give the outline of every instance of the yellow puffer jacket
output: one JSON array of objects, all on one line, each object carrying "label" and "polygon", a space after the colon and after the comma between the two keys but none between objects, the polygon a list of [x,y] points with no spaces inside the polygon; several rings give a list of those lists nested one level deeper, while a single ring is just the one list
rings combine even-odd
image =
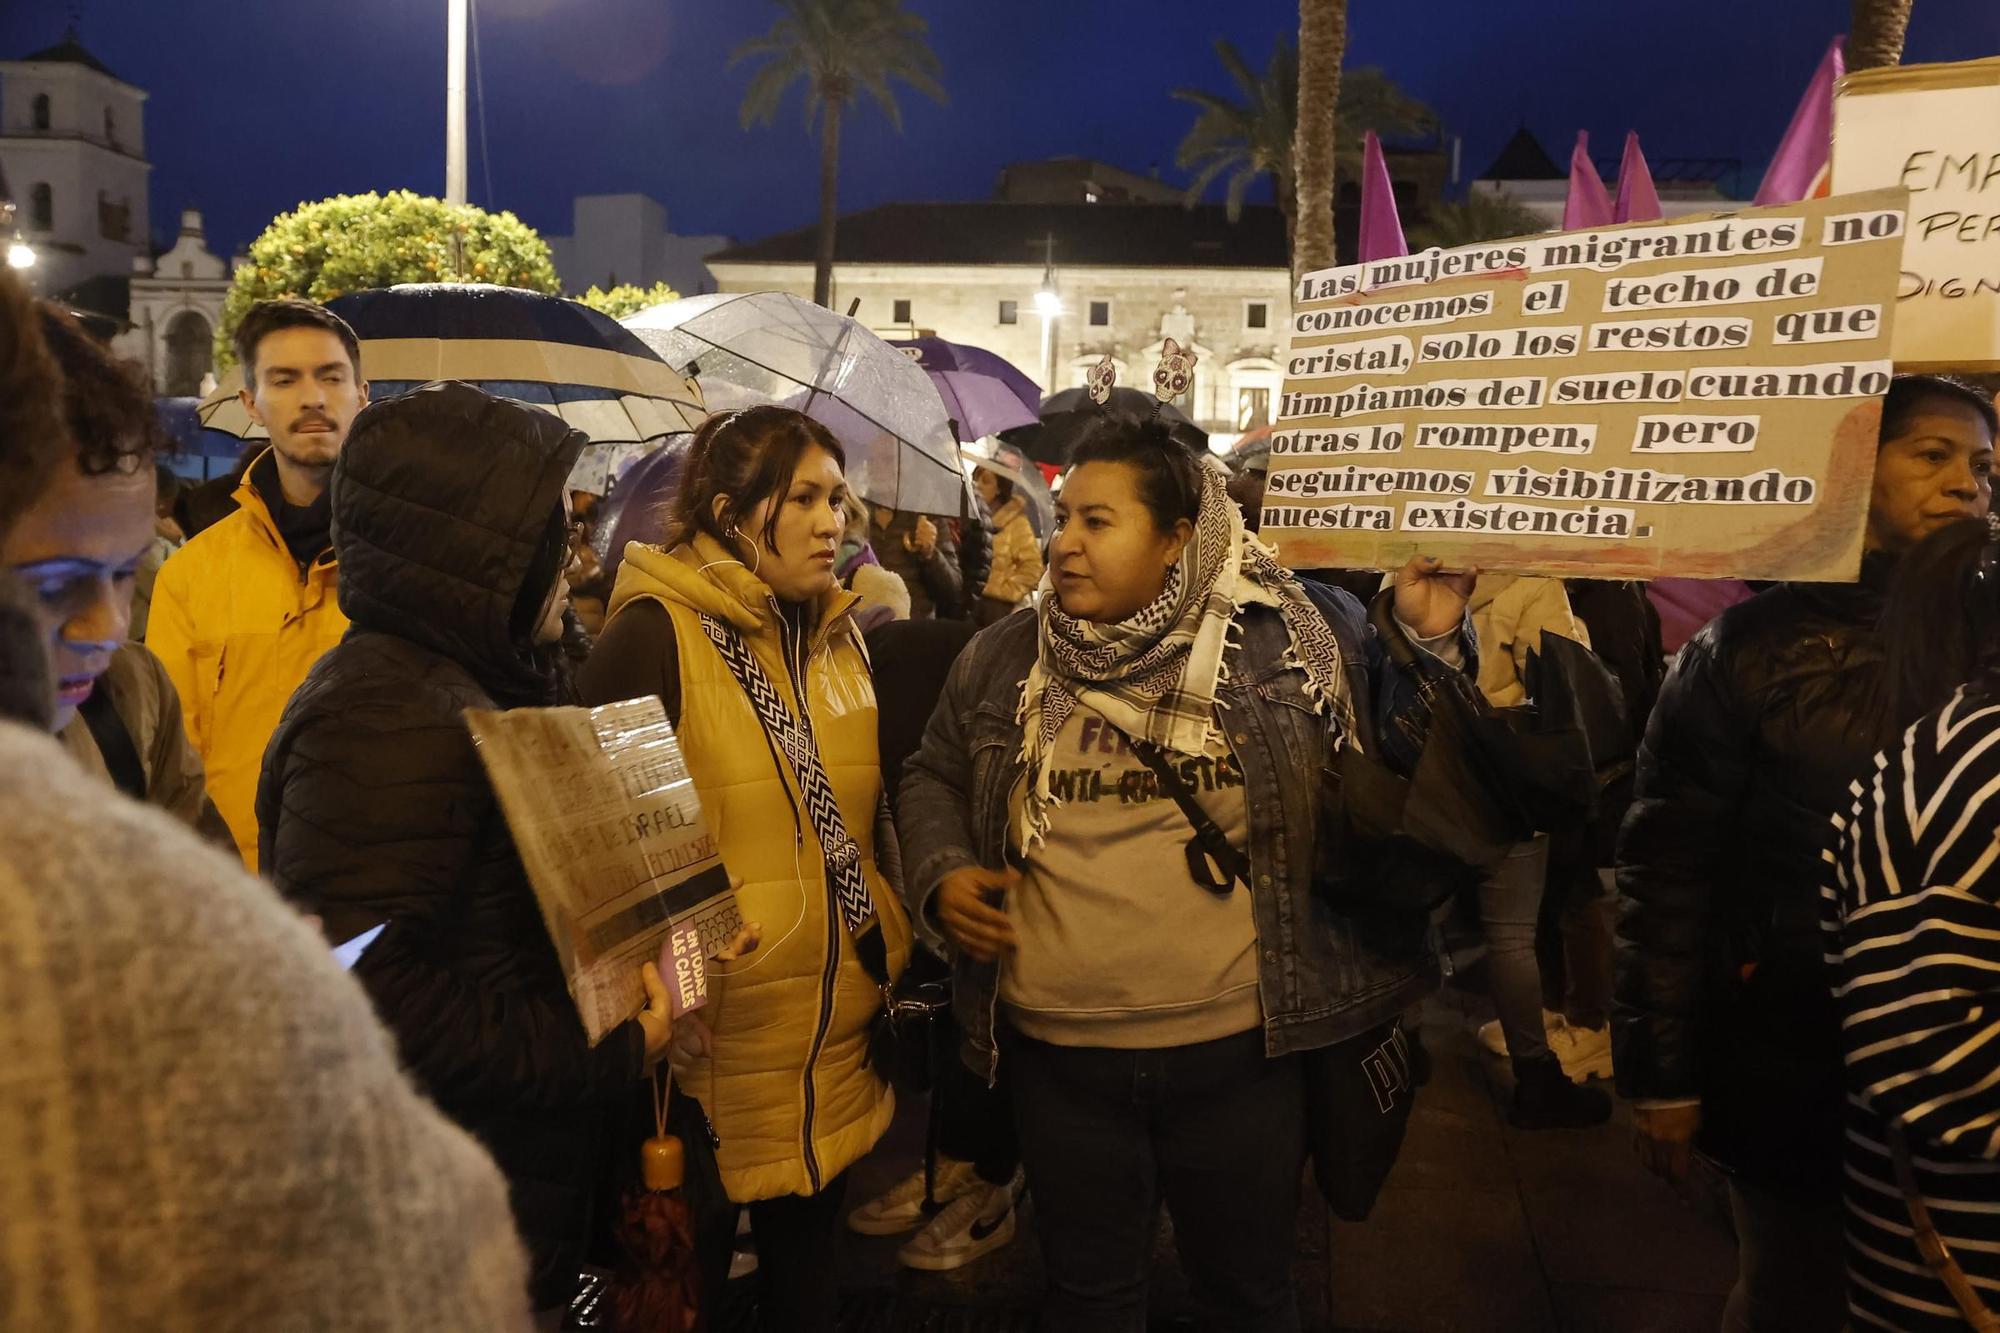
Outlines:
[{"label": "yellow puffer jacket", "polygon": [[983,592],[983,596],[1014,606],[1021,605],[1040,582],[1043,570],[1041,546],[1027,517],[1025,501],[1019,496],[1013,496],[992,515],[995,534],[991,570]]},{"label": "yellow puffer jacket", "polygon": [[258,829],[254,808],[264,751],[290,697],[315,662],[342,637],[349,623],[337,604],[337,570],[330,552],[303,574],[281,540],[269,507],[249,479],[258,469],[254,463],[233,495],[239,508],[191,539],[163,563],[155,583],[145,643],[163,663],[180,698],[189,737],[203,758],[209,796],[226,822],[248,869],[258,870]]},{"label": "yellow puffer jacket", "polygon": [[1540,651],[1544,629],[1590,647],[1587,629],[1573,614],[1563,582],[1558,578],[1482,574],[1468,606],[1480,650],[1478,686],[1494,707],[1514,707],[1529,702],[1526,681],[1528,654]]},{"label": "yellow puffer jacket", "polygon": [[[829,897],[820,845],[788,765],[779,767],[751,704],[698,622],[702,612],[733,625],[794,710],[799,694],[786,663],[779,613],[769,588],[704,536],[670,553],[635,543],[627,547],[611,601],[611,617],[637,598],[656,599],[671,615],[680,665],[682,742],[689,768],[729,872],[739,880],[742,916],[762,925],[763,945],[742,961],[712,965],[705,1019],[715,1034],[710,1057],[675,1068],[678,1081],[705,1107],[720,1143],[716,1154],[726,1192],[737,1203],[815,1192],[872,1148],[891,1122],[894,1095],[864,1062],[868,1029],[880,1000]],[[876,815],[881,792],[876,703],[869,667],[850,618],[857,598],[836,588],[821,600],[804,670],[811,725],[848,832],[858,844],[895,977],[910,953],[910,928],[898,897],[876,866]]]}]

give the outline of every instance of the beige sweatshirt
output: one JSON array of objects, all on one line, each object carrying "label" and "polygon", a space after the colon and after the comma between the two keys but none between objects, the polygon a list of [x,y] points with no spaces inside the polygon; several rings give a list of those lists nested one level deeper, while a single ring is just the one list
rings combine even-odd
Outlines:
[{"label": "beige sweatshirt", "polygon": [[[1248,1031],[1261,1023],[1256,934],[1249,891],[1239,884],[1222,898],[1193,881],[1184,851],[1194,829],[1121,734],[1095,712],[1079,705],[1058,735],[1048,761],[1055,804],[1047,837],[1029,852],[1021,883],[1006,906],[1020,946],[1001,969],[1000,997],[1013,1024],[1029,1037],[1059,1045],[1146,1049],[1198,1043]],[[1201,759],[1176,758],[1184,782],[1235,847],[1247,845],[1248,813],[1242,769],[1223,743]]]}]

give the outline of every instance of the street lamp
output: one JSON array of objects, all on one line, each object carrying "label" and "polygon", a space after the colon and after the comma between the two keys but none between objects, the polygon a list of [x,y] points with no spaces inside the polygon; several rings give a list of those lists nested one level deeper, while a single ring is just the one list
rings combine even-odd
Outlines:
[{"label": "street lamp", "polygon": [[0,180],[0,235],[11,230],[12,238],[7,248],[7,266],[18,271],[28,269],[36,263],[37,257],[32,247],[27,244],[15,222],[16,206],[4,195],[4,180]]},{"label": "street lamp", "polygon": [[1053,265],[1053,234],[1049,233],[1045,239],[1045,269],[1040,288],[1035,293],[1033,299],[1034,307],[1041,320],[1041,359],[1045,391],[1052,394],[1055,390],[1054,347],[1052,329],[1053,323],[1062,313],[1061,301],[1057,291]]}]

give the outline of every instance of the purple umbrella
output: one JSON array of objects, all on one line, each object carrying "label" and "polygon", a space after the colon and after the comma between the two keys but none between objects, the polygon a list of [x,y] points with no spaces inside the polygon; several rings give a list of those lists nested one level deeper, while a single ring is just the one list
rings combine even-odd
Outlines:
[{"label": "purple umbrella", "polygon": [[957,438],[962,442],[993,436],[1004,430],[1038,423],[1038,413],[1024,404],[1002,381],[972,372],[927,370],[928,376],[943,402],[947,416],[955,425]]},{"label": "purple umbrella", "polygon": [[658,543],[664,535],[664,510],[678,483],[691,436],[676,436],[634,465],[616,481],[600,506],[592,542],[605,572],[614,578],[628,542]]},{"label": "purple umbrella", "polygon": [[981,347],[955,343],[937,337],[921,337],[909,340],[890,340],[890,345],[915,358],[920,366],[928,372],[963,372],[999,381],[1033,413],[1038,415],[1042,396],[1041,390],[1032,379],[1004,358]]}]

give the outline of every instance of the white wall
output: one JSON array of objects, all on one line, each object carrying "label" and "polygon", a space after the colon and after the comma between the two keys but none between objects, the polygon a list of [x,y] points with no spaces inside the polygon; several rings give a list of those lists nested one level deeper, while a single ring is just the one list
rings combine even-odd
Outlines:
[{"label": "white wall", "polygon": [[664,280],[685,296],[715,290],[713,279],[703,262],[707,256],[729,246],[729,238],[720,236],[680,236],[670,232],[666,208],[649,197],[638,194],[579,196],[573,204],[573,232],[566,236],[545,236],[565,292],[575,295],[592,286],[608,286],[615,282],[648,286]]}]

